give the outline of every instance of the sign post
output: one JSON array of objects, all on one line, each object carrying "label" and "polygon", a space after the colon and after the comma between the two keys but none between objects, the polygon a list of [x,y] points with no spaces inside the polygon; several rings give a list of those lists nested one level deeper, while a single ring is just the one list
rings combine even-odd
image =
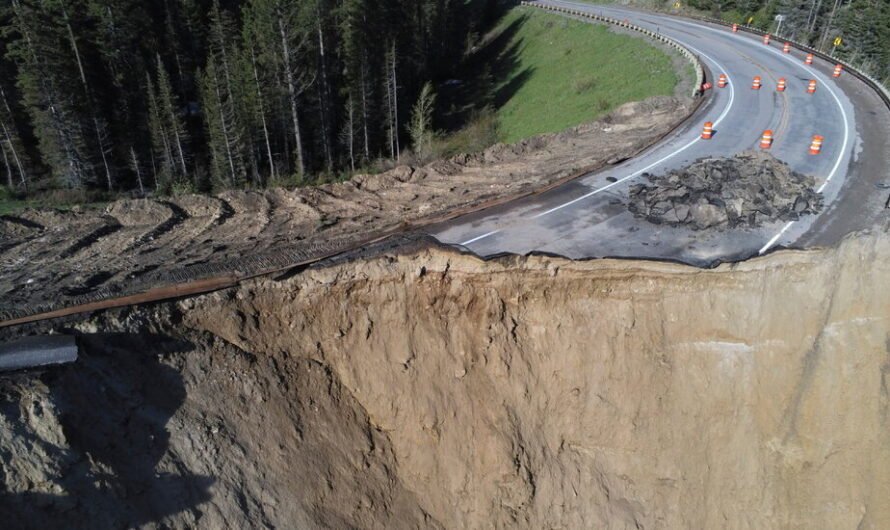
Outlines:
[{"label": "sign post", "polygon": [[786,16],[780,14],[775,16],[775,19],[778,23],[777,28],[775,32],[776,35],[779,36],[783,21],[785,20]]}]

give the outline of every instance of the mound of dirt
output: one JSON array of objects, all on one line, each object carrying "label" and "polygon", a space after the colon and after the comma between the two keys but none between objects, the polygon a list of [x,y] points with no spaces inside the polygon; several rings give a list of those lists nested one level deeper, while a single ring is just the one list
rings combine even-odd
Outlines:
[{"label": "mound of dirt", "polygon": [[651,184],[641,184],[631,187],[628,207],[635,215],[656,224],[685,225],[698,230],[717,228],[755,227],[774,221],[794,221],[805,215],[818,213],[822,207],[822,196],[814,190],[815,178],[791,170],[788,165],[766,153],[746,152],[731,158],[701,158],[687,168],[661,176],[646,175]]}]

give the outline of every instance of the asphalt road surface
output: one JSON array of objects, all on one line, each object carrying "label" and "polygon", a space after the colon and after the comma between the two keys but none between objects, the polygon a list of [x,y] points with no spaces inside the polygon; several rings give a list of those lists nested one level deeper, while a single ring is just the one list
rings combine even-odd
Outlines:
[{"label": "asphalt road surface", "polygon": [[[581,178],[543,194],[472,214],[429,229],[442,242],[463,246],[482,256],[509,253],[547,252],[573,258],[620,257],[667,259],[702,265],[742,259],[780,247],[804,247],[833,245],[850,232],[874,226],[884,215],[888,192],[883,185],[890,183],[890,112],[870,87],[848,73],[835,80],[831,75],[834,66],[819,59],[810,67],[804,63],[805,54],[796,50],[784,55],[781,39],[775,37],[768,47],[759,37],[720,26],[622,8],[557,1],[542,1],[547,4],[595,12],[657,31],[679,42],[697,54],[715,78],[723,72],[731,79],[728,88],[714,89],[708,100],[685,126],[638,157]],[[701,157],[733,155],[757,147],[764,129],[775,131],[771,153],[797,171],[817,177],[817,189],[824,194],[826,207],[821,214],[790,223],[773,223],[762,227],[705,232],[653,224],[633,217],[625,205],[630,185],[640,182],[642,173],[661,174],[684,167]],[[814,134],[826,137],[821,155],[814,156],[807,153]],[[715,122],[715,134],[712,140],[699,139],[705,121]],[[789,87],[783,94],[774,90],[780,77],[786,77]],[[819,83],[815,95],[806,94],[807,82],[813,78]],[[757,92],[750,87],[756,74],[763,78],[763,88]]]}]

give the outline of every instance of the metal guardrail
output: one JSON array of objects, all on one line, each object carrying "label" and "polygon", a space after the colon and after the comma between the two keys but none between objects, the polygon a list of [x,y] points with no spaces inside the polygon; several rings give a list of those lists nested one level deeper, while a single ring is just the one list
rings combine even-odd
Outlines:
[{"label": "metal guardrail", "polygon": [[[878,93],[879,96],[886,106],[890,109],[890,90],[879,81],[868,74],[861,71],[855,66],[829,54],[820,51],[805,44],[793,40],[780,37],[774,34],[769,34],[779,40],[790,43],[794,47],[804,52],[811,53],[815,56],[827,61],[842,65],[845,70],[861,80]],[[733,24],[722,20],[709,17],[703,17],[688,15],[679,15],[685,18],[732,28]],[[738,24],[738,28],[747,32],[761,36],[765,35],[770,33],[754,27],[742,24]]]},{"label": "metal guardrail", "polygon": [[534,7],[548,11],[600,21],[630,30],[639,32],[649,37],[669,45],[690,61],[695,71],[696,79],[692,95],[694,98],[702,94],[702,86],[705,81],[705,70],[699,58],[693,52],[676,41],[658,33],[625,21],[603,16],[596,13],[526,1],[521,1],[522,6]]}]

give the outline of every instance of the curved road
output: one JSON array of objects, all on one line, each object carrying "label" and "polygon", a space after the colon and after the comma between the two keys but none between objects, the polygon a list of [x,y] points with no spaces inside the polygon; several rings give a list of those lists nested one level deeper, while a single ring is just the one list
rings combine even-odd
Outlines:
[{"label": "curved road", "polygon": [[[628,257],[670,259],[700,265],[746,258],[780,246],[832,245],[851,231],[871,227],[881,218],[887,197],[881,186],[887,177],[890,112],[871,89],[849,73],[836,80],[830,75],[834,65],[817,59],[813,66],[804,65],[804,52],[782,53],[782,41],[774,37],[771,45],[765,46],[760,37],[719,26],[621,8],[560,1],[542,1],[546,4],[595,12],[655,30],[683,44],[699,56],[715,79],[721,73],[728,74],[730,86],[715,91],[686,125],[639,156],[537,196],[462,217],[430,229],[430,233],[443,242],[463,246],[485,257],[506,252],[524,254],[537,250],[575,258],[598,257]],[[635,218],[624,208],[628,190],[646,172],[658,174],[685,167],[698,158],[710,156],[730,156],[749,149],[757,149],[762,132],[770,128],[776,133],[771,153],[797,171],[816,176],[818,190],[824,194],[826,207],[821,214],[792,223],[775,223],[759,228],[703,233],[680,227],[657,226]],[[821,155],[807,154],[814,133],[826,137]],[[715,137],[708,141],[699,138],[704,121],[715,122]],[[783,94],[774,90],[779,77],[787,78],[788,88]],[[817,94],[809,95],[805,89],[810,78],[818,81]],[[763,90],[750,89],[755,74],[763,78]]]}]

